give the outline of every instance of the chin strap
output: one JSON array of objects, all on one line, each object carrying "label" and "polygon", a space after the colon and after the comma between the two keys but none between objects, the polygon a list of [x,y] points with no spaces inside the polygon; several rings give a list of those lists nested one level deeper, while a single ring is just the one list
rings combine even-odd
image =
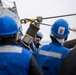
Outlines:
[{"label": "chin strap", "polygon": [[62,45],[64,44],[65,40],[66,39],[60,39],[56,38],[58,42]]},{"label": "chin strap", "polygon": [[50,32],[50,36],[53,36],[62,46],[64,44],[65,40],[65,38],[61,39],[59,39],[51,33]]}]

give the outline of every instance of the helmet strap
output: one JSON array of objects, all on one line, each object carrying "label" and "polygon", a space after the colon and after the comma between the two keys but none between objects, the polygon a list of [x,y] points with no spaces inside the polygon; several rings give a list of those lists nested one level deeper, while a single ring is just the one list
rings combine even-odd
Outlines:
[{"label": "helmet strap", "polygon": [[64,44],[65,40],[65,38],[61,39],[58,38],[51,33],[50,32],[50,36],[54,37],[57,41],[59,43],[62,45]]},{"label": "helmet strap", "polygon": [[66,39],[60,39],[56,38],[56,39],[62,46],[64,44],[65,40]]}]

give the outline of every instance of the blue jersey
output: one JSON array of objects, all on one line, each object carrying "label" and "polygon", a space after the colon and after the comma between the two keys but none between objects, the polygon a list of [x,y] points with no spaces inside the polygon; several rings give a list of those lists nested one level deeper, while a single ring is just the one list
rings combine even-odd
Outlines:
[{"label": "blue jersey", "polygon": [[58,75],[59,70],[61,62],[62,62],[63,58],[67,55],[70,50],[64,47],[60,44],[52,42],[53,43],[48,44],[50,45],[45,45],[38,49],[36,52],[35,56],[38,63],[42,69],[42,70],[44,74],[45,75]]},{"label": "blue jersey", "polygon": [[31,50],[35,53],[35,52],[39,47],[41,44],[39,43],[36,44],[34,40],[35,39],[33,39],[30,45]]},{"label": "blue jersey", "polygon": [[30,60],[32,55],[32,53],[26,49],[23,48],[19,46],[13,45],[1,45],[0,48],[0,75],[28,75],[29,67]]}]

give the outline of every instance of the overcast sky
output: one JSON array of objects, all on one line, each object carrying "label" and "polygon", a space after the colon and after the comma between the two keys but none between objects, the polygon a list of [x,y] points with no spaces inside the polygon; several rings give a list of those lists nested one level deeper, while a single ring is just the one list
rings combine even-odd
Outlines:
[{"label": "overcast sky", "polygon": [[[43,18],[46,17],[58,16],[61,15],[72,14],[76,13],[76,0],[8,0],[11,1],[15,1],[16,3],[17,8],[19,16],[20,16],[20,19],[27,18],[36,18],[38,16],[42,16]],[[41,31],[43,35],[44,35],[43,40],[50,40],[49,33],[50,35],[50,28],[52,27],[40,25],[40,30],[38,31]],[[68,17],[64,17],[64,19],[66,19],[68,21],[70,28],[76,28],[76,16],[72,16]],[[57,18],[53,19],[51,19],[43,20],[43,23],[52,24],[56,21],[55,20],[59,19]],[[28,28],[29,24],[29,23],[21,25],[23,26],[23,34],[25,34]],[[72,39],[76,38],[76,33],[75,33],[71,31],[71,32],[68,39]],[[7,0],[2,0],[5,1]]]}]

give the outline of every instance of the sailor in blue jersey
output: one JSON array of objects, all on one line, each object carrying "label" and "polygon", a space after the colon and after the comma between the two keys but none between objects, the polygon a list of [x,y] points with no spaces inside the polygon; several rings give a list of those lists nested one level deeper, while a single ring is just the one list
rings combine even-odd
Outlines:
[{"label": "sailor in blue jersey", "polygon": [[30,47],[33,52],[34,54],[36,50],[41,46],[40,41],[42,40],[43,36],[41,32],[37,32],[35,36],[30,45]]},{"label": "sailor in blue jersey", "polygon": [[68,54],[70,50],[64,47],[63,44],[65,40],[66,42],[67,37],[69,34],[69,27],[67,21],[63,19],[58,19],[53,25],[51,29],[50,37],[52,40],[53,41],[49,44],[45,45],[41,47],[37,50],[36,51],[35,56],[38,63],[42,69],[44,75],[58,75],[59,70],[60,68],[60,64],[61,66],[62,61],[67,54]]},{"label": "sailor in blue jersey", "polygon": [[21,44],[22,40],[23,33],[22,33],[20,29],[19,32],[17,34],[18,38],[17,36],[17,41],[19,45]]},{"label": "sailor in blue jersey", "polygon": [[35,59],[31,52],[32,51],[30,51],[26,48],[24,48],[20,46],[19,45],[17,42],[16,37],[17,39],[17,34],[19,30],[18,29],[16,21],[11,17],[7,16],[3,16],[5,17],[0,17],[0,75],[43,75],[42,72]]}]

